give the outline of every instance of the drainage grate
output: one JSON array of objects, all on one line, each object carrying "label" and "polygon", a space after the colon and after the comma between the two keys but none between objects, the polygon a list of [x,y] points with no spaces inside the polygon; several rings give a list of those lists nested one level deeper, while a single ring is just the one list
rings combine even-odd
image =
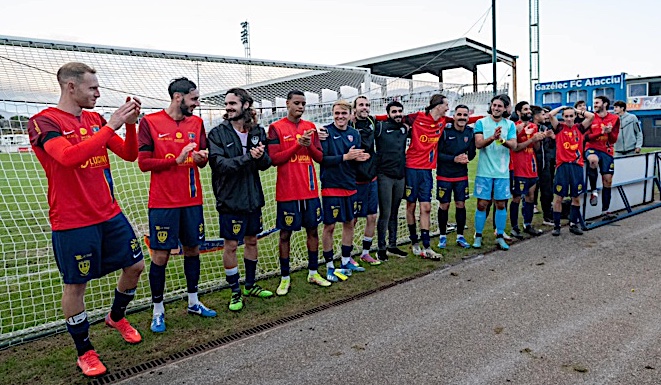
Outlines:
[{"label": "drainage grate", "polygon": [[435,271],[432,270],[401,279],[368,291],[363,292],[347,298],[339,300],[310,309],[297,314],[285,317],[272,321],[226,336],[205,343],[173,354],[165,358],[161,358],[146,362],[136,366],[106,375],[90,381],[90,384],[95,385],[111,384],[128,378],[187,357],[198,354],[273,328],[277,326],[286,324],[293,321],[298,320],[310,315],[357,300],[398,285],[427,275]]}]

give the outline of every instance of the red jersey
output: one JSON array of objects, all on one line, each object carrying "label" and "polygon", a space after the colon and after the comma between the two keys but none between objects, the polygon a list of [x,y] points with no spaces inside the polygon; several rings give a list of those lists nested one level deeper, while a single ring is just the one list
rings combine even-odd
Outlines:
[{"label": "red jersey", "polygon": [[559,123],[556,129],[556,167],[558,167],[564,163],[572,163],[580,165],[582,167],[584,163],[582,154],[584,135],[582,131],[583,127],[579,122],[570,127],[563,123]]},{"label": "red jersey", "polygon": [[296,140],[309,130],[316,130],[315,124],[301,119],[297,124],[285,117],[271,124],[268,131],[268,151],[273,163],[277,168],[276,195],[276,201],[280,202],[310,199],[320,197],[316,172],[313,161],[321,162],[323,154],[318,136],[313,134],[313,143],[308,147],[301,146]]},{"label": "red jersey", "polygon": [[197,143],[197,150],[206,149],[207,145],[206,135],[202,119],[196,116],[188,116],[176,122],[164,109],[158,112],[146,115],[141,119],[139,127],[138,140],[140,152],[139,163],[141,171],[151,171],[148,208],[173,208],[194,206],[203,204],[200,176],[198,166],[204,167],[206,163],[199,165],[193,161],[192,152],[181,165],[177,165],[176,160],[185,146],[192,142]]},{"label": "red jersey", "polygon": [[[613,156],[614,150],[613,146],[616,142],[619,134],[620,124],[620,120],[618,116],[609,112],[604,118],[603,118],[596,114],[589,130],[586,134],[588,136],[588,140],[586,146],[587,149],[591,149],[598,150]],[[603,128],[610,125],[612,128],[611,132],[607,134],[603,134]]]},{"label": "red jersey", "polygon": [[435,121],[430,114],[422,112],[406,115],[404,122],[410,126],[410,132],[411,142],[406,154],[406,167],[414,169],[435,169],[437,162],[437,151],[438,143],[446,124],[446,117],[442,117]]},{"label": "red jersey", "polygon": [[[128,160],[134,160],[137,153],[137,145],[134,125],[127,126],[126,142],[117,135],[112,128],[105,126],[106,122],[97,112],[82,111],[79,117],[59,109],[51,107],[42,111],[31,118],[27,124],[33,150],[45,171],[48,182],[48,192],[49,214],[52,230],[57,231],[86,227],[104,222],[119,214],[121,210],[114,196],[114,188],[107,148]],[[60,152],[61,149],[74,150]]]},{"label": "red jersey", "polygon": [[[513,167],[514,175],[517,177],[534,178],[538,177],[538,172],[537,168],[535,151],[532,143],[529,146],[519,152],[511,151],[511,163]],[[523,143],[527,141],[538,132],[538,126],[533,123],[529,123],[527,127],[521,130],[517,135],[517,143]],[[517,125],[524,122],[518,121]]]}]

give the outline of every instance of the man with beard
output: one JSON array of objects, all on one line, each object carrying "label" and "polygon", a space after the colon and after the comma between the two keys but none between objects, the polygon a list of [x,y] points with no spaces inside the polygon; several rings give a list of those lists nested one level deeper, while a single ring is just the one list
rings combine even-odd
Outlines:
[{"label": "man with beard", "polygon": [[516,128],[513,122],[503,117],[503,113],[506,111],[507,99],[500,95],[491,98],[488,116],[477,121],[474,131],[476,148],[480,150],[476,175],[474,193],[478,200],[475,216],[475,228],[476,234],[473,247],[482,248],[482,234],[486,220],[488,206],[492,199],[495,200],[496,211],[495,215],[496,233],[496,242],[501,249],[508,251],[509,247],[503,238],[507,217],[506,204],[511,195],[510,191],[509,176],[510,150],[515,149],[517,145],[516,134]]},{"label": "man with beard", "polygon": [[510,204],[510,213],[511,235],[516,238],[522,239],[521,231],[518,225],[519,207],[522,196],[525,196],[522,210],[524,225],[524,232],[533,236],[541,235],[542,231],[535,229],[532,225],[535,189],[538,178],[538,171],[535,151],[539,146],[539,142],[545,138],[546,134],[539,133],[537,124],[530,122],[532,116],[530,104],[524,100],[515,105],[515,111],[521,120],[516,122],[517,138],[517,145],[511,152],[513,171],[513,180],[511,186],[513,198]]},{"label": "man with beard", "polygon": [[547,133],[545,139],[541,142],[539,147],[536,151],[536,156],[538,171],[538,183],[535,192],[535,202],[537,202],[537,196],[539,194],[543,216],[543,225],[553,226],[553,213],[552,209],[553,195],[553,181],[555,173],[555,137],[548,116],[548,112],[540,107],[536,106],[531,106],[532,122],[537,125],[540,132]]},{"label": "man with beard", "polygon": [[211,130],[208,137],[209,147],[209,160],[212,171],[212,181],[216,203],[216,208],[219,213],[220,235],[224,238],[223,261],[227,281],[232,292],[229,308],[232,311],[240,311],[243,307],[243,299],[239,281],[238,262],[236,254],[239,240],[244,239],[244,255],[245,277],[243,295],[264,298],[272,297],[273,293],[260,287],[255,281],[258,253],[257,236],[262,230],[262,214],[261,209],[265,204],[259,172],[268,169],[271,164],[271,160],[264,146],[267,140],[265,130],[258,124],[253,106],[253,99],[246,90],[239,88],[232,88],[225,95],[225,114],[223,122]]},{"label": "man with beard", "polygon": [[[562,201],[566,196],[571,196],[570,221],[570,233],[582,236],[583,232],[579,225],[583,222],[580,210],[580,197],[583,193],[584,184],[583,173],[584,160],[581,153],[585,133],[589,131],[595,115],[587,111],[579,111],[582,123],[574,123],[578,112],[572,107],[564,106],[552,110],[549,115],[556,139],[556,154],[557,166],[555,178],[554,219],[554,229],[551,235],[558,236],[562,233],[560,225],[562,212]],[[563,123],[558,122],[556,115],[562,111]]]},{"label": "man with beard", "polygon": [[[323,233],[322,237],[323,253],[327,268],[326,280],[338,283],[338,279],[345,280],[353,272],[365,271],[351,262],[351,253],[353,248],[354,222],[356,206],[356,180],[355,163],[368,160],[370,155],[360,148],[361,141],[359,132],[349,125],[352,105],[344,100],[339,100],[333,104],[332,109],[334,122],[324,127],[329,136],[322,142],[323,158],[321,165],[321,173],[323,216]],[[339,222],[343,223],[341,242],[341,265],[339,270],[334,267],[334,235],[335,225]]]},{"label": "man with beard", "polygon": [[286,103],[288,115],[270,125],[268,132],[268,153],[277,169],[276,193],[277,209],[277,222],[276,227],[280,230],[279,245],[281,281],[276,291],[276,295],[286,295],[291,287],[290,270],[290,243],[292,232],[305,228],[307,236],[308,264],[308,282],[324,287],[330,286],[331,283],[318,274],[318,226],[322,220],[321,204],[315,167],[313,161],[321,163],[323,155],[315,125],[311,122],[301,119],[305,111],[306,103],[305,93],[295,90],[288,92]]},{"label": "man with beard", "polygon": [[356,164],[356,179],[357,187],[356,202],[357,206],[356,215],[356,220],[362,217],[366,217],[366,223],[362,245],[361,260],[371,265],[379,265],[381,262],[373,258],[369,253],[372,243],[375,231],[377,219],[378,201],[378,186],[376,174],[375,149],[375,140],[374,136],[375,128],[375,118],[369,115],[370,111],[370,103],[366,96],[358,96],[354,101],[354,118],[353,127],[360,133],[361,139],[361,148],[371,157],[367,160]]},{"label": "man with beard", "polygon": [[205,238],[202,194],[199,169],[206,166],[208,153],[206,135],[202,119],[193,115],[193,111],[199,104],[199,92],[195,84],[184,76],[169,83],[168,92],[171,98],[171,104],[164,110],[144,116],[139,124],[139,154],[138,163],[142,172],[151,172],[149,199],[149,234],[151,262],[149,277],[153,307],[151,330],[157,334],[165,331],[163,295],[165,287],[166,267],[170,257],[170,250],[178,248],[181,242],[184,256],[184,270],[187,284],[188,300],[188,313],[208,317],[216,317],[216,312],[208,308],[199,301],[197,293],[200,274],[200,255],[199,247]]},{"label": "man with beard", "polygon": [[[379,214],[377,226],[378,248],[377,256],[380,261],[386,261],[389,256],[405,257],[409,254],[397,247],[397,236],[398,214],[401,198],[404,194],[405,185],[406,143],[408,131],[403,122],[403,105],[396,101],[392,101],[386,107],[388,121],[379,121],[376,127],[375,137],[376,151],[376,166],[378,189]],[[386,228],[388,232],[388,244],[386,248]]]},{"label": "man with beard", "polygon": [[603,186],[602,191],[602,211],[603,219],[611,219],[615,218],[615,214],[609,212],[611,197],[611,188],[614,171],[614,145],[618,138],[620,127],[620,120],[618,116],[608,112],[610,101],[606,96],[597,96],[594,100],[593,110],[595,116],[589,131],[586,135],[586,146],[585,157],[589,164],[587,171],[591,191],[590,204],[595,207],[598,202],[597,184],[598,172],[601,173]]},{"label": "man with beard", "polygon": [[468,126],[469,110],[466,105],[459,105],[455,107],[453,126],[445,129],[441,137],[438,148],[437,177],[437,198],[439,202],[438,216],[440,233],[439,248],[443,249],[447,246],[446,231],[449,207],[453,193],[456,207],[457,239],[456,244],[464,248],[470,248],[470,244],[465,239],[463,235],[466,222],[466,215],[465,202],[469,197],[468,174],[468,163],[476,157],[475,136],[472,128]]}]

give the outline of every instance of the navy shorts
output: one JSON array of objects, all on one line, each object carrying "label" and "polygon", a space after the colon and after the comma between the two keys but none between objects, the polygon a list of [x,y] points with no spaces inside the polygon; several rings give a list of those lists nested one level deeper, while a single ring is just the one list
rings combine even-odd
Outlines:
[{"label": "navy shorts", "polygon": [[584,193],[584,178],[583,167],[574,163],[563,163],[556,169],[554,185],[554,193],[561,197],[577,197]]},{"label": "navy shorts", "polygon": [[515,176],[511,187],[511,191],[513,196],[523,196],[527,195],[530,188],[536,185],[539,178],[516,177]]},{"label": "navy shorts", "polygon": [[313,199],[277,202],[277,212],[276,227],[281,230],[290,231],[297,231],[303,229],[316,228],[322,221],[323,217],[321,207],[321,203],[319,198],[311,198]]},{"label": "navy shorts", "polygon": [[52,231],[53,248],[58,268],[65,284],[84,284],[92,279],[99,278],[107,274],[133,265],[143,259],[143,253],[139,242],[130,224],[122,212],[107,221],[94,225],[68,230]]},{"label": "navy shorts", "polygon": [[356,194],[341,197],[335,196],[322,196],[323,214],[323,224],[328,225],[338,222],[346,222],[351,221],[355,218],[355,214],[357,207]]},{"label": "navy shorts", "polygon": [[598,150],[592,149],[586,149],[584,156],[587,163],[588,156],[593,154],[598,156],[599,160],[599,170],[602,175],[607,174],[614,174],[614,157],[608,154]]},{"label": "navy shorts", "polygon": [[150,248],[154,250],[166,250],[177,249],[180,241],[183,246],[194,247],[202,244],[205,239],[205,230],[203,213],[203,209],[201,205],[177,208],[153,208],[149,209],[149,234]]},{"label": "navy shorts", "polygon": [[413,203],[417,201],[422,202],[431,202],[431,194],[433,186],[432,170],[422,169],[417,169],[405,168],[405,175],[406,182],[405,191],[405,197],[407,201]]},{"label": "navy shorts", "polygon": [[243,214],[227,214],[223,213],[219,215],[220,235],[223,239],[237,241],[242,240],[246,236],[255,236],[263,231],[262,213],[260,209],[254,212]]},{"label": "navy shorts", "polygon": [[356,205],[356,217],[366,217],[369,215],[376,214],[378,210],[378,184],[376,180],[363,184],[357,184]]},{"label": "navy shorts", "polygon": [[469,184],[467,178],[466,180],[452,181],[453,182],[447,181],[437,180],[437,194],[436,199],[441,203],[449,203],[452,199],[452,195],[454,195],[454,201],[465,201],[469,199]]}]

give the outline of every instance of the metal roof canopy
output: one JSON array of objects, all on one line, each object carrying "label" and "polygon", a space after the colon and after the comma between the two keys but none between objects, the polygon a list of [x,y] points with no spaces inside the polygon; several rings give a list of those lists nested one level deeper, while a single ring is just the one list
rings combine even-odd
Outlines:
[{"label": "metal roof canopy", "polygon": [[[442,71],[450,69],[463,68],[473,73],[473,89],[477,92],[477,65],[492,64],[492,47],[464,37],[457,39],[440,43],[346,63],[341,65],[369,68],[372,74],[400,78],[411,79],[413,75],[428,73],[438,76],[439,81],[443,81]],[[513,94],[516,99],[517,92],[516,65],[517,56],[508,54],[497,50],[497,60],[511,66],[513,71]]]}]

